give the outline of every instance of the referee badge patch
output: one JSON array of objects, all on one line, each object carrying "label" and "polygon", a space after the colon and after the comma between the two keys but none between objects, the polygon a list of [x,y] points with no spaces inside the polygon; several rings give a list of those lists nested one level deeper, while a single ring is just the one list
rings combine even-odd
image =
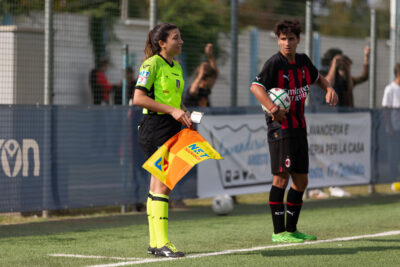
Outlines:
[{"label": "referee badge patch", "polygon": [[291,161],[289,157],[287,157],[285,161],[285,166],[286,168],[290,168],[291,164]]},{"label": "referee badge patch", "polygon": [[176,87],[179,88],[180,88],[180,80],[176,80]]},{"label": "referee badge patch", "polygon": [[146,85],[147,81],[148,78],[150,73],[147,71],[142,70],[139,74],[138,80],[137,84],[140,85]]}]

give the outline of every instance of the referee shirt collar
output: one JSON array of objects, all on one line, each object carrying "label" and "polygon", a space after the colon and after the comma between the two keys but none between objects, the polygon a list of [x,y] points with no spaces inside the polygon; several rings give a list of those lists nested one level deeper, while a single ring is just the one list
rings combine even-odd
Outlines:
[{"label": "referee shirt collar", "polygon": [[160,54],[156,54],[159,56],[171,67],[174,67],[174,64],[173,61],[171,65],[168,61],[169,60],[167,60]]}]

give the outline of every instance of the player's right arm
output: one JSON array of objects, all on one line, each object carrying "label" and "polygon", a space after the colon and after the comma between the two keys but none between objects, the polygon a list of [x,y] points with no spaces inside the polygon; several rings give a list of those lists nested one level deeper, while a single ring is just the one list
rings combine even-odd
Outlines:
[{"label": "player's right arm", "polygon": [[269,110],[270,110],[272,115],[272,119],[275,121],[280,121],[284,119],[287,111],[284,109],[279,109],[279,107],[275,105],[269,97],[264,87],[256,83],[253,83],[250,88],[251,91],[261,104]]},{"label": "player's right arm", "polygon": [[260,103],[269,110],[272,114],[272,120],[281,122],[285,117],[287,111],[283,109],[279,109],[273,102],[269,97],[266,91],[274,87],[274,83],[272,83],[272,77],[276,77],[275,71],[275,67],[274,69],[275,63],[273,57],[266,61],[261,71],[255,78],[250,88],[251,91]]}]

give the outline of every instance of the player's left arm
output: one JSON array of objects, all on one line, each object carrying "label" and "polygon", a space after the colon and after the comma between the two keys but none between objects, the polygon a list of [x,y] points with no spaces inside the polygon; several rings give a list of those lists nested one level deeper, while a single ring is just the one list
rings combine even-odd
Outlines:
[{"label": "player's left arm", "polygon": [[336,105],[338,101],[338,97],[335,91],[327,80],[321,75],[319,75],[319,77],[316,83],[321,88],[326,91],[326,97],[325,95],[326,102],[332,106],[334,106]]}]

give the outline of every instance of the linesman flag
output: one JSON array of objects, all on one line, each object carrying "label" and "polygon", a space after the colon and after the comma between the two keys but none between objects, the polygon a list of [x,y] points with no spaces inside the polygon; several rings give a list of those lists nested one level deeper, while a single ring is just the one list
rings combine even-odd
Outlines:
[{"label": "linesman flag", "polygon": [[141,166],[148,171],[166,185],[170,189],[172,190],[182,177],[195,165],[207,159],[223,159],[220,155],[197,131],[189,129],[184,129],[172,137],[166,142]]}]

